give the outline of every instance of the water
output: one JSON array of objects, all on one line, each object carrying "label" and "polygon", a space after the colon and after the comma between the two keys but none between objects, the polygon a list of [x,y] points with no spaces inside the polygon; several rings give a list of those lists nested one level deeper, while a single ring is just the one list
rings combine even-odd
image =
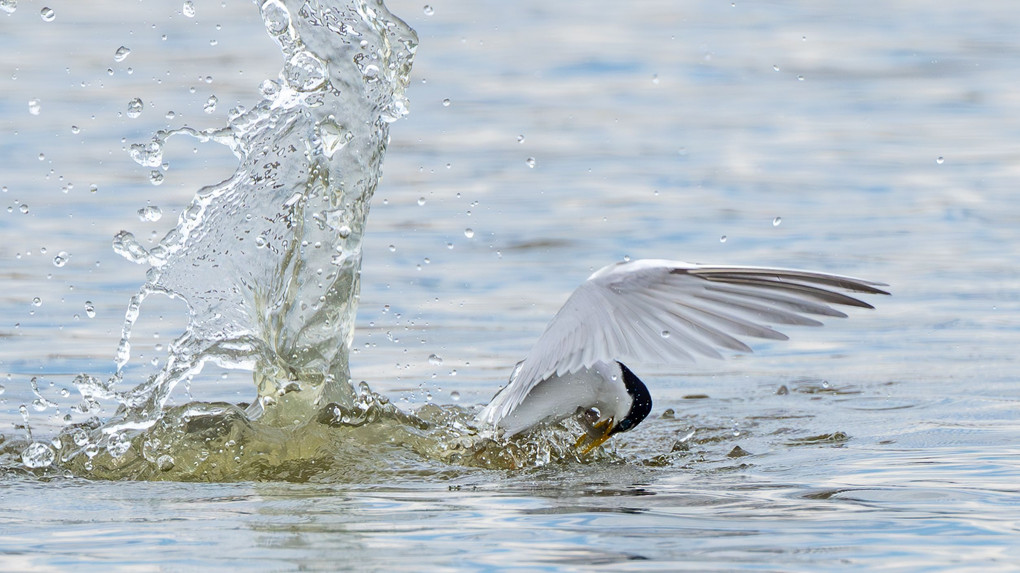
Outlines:
[{"label": "water", "polygon": [[[113,378],[127,301],[152,277],[111,250],[112,238],[125,229],[151,254],[201,188],[231,177],[240,162],[227,147],[181,135],[167,138],[161,162],[139,166],[130,151],[162,129],[219,129],[266,98],[258,88],[285,64],[256,5],[233,1],[165,5],[52,2],[46,19],[37,7],[5,3],[0,18],[2,195],[3,323],[0,327],[2,469],[0,554],[5,569],[244,567],[270,570],[396,567],[570,569],[1014,569],[1017,561],[1017,384],[1017,208],[1010,150],[1020,126],[1010,78],[1017,76],[1016,9],[1012,4],[857,3],[853,8],[800,4],[669,3],[564,5],[391,2],[388,7],[416,30],[420,41],[407,91],[413,113],[389,127],[391,139],[364,236],[360,302],[348,366],[353,380],[346,413],[379,421],[321,419],[298,428],[246,423],[239,405],[259,399],[250,371],[208,363],[192,380],[184,375],[164,399],[188,423],[148,426],[148,433],[197,454],[168,466],[150,439],[151,461],[70,468],[85,476],[212,480],[216,483],[153,483],[64,477],[53,467],[26,469],[20,456],[27,442],[46,442],[83,418],[76,375]],[[575,459],[563,446],[566,431],[500,450],[471,450],[470,410],[488,399],[573,287],[595,268],[627,256],[805,267],[890,282],[894,296],[821,329],[792,331],[789,343],[756,343],[754,355],[678,369],[636,365],[656,400],[651,418],[592,459]],[[151,296],[142,303],[115,389],[122,392],[166,369],[171,345],[192,322],[182,300]],[[223,463],[253,432],[269,466]],[[117,400],[102,400],[92,415],[115,425]],[[361,381],[417,420],[402,417],[355,383]],[[255,266],[237,261],[218,288]],[[341,130],[326,129],[325,141],[342,141]]]}]

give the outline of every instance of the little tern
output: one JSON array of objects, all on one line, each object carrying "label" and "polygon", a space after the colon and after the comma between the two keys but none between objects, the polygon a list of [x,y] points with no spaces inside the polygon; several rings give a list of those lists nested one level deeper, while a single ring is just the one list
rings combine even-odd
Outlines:
[{"label": "little tern", "polygon": [[646,385],[623,363],[634,362],[670,365],[700,357],[722,358],[721,350],[746,353],[752,350],[740,337],[786,340],[787,336],[771,328],[769,324],[818,326],[822,323],[807,315],[846,318],[833,304],[872,309],[872,305],[841,292],[887,295],[882,283],[826,273],[777,268],[693,264],[679,261],[645,259],[615,263],[596,271],[568,298],[523,361],[517,364],[507,383],[478,415],[478,421],[507,438],[575,415],[586,431],[576,442],[585,455],[615,434],[633,429],[651,412],[652,400]]}]

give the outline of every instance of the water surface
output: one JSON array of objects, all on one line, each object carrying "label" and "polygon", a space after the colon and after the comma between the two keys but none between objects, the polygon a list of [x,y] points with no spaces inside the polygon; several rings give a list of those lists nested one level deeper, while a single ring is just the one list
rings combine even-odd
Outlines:
[{"label": "water surface", "polygon": [[[1016,348],[1020,342],[1015,154],[1020,115],[1011,81],[1018,74],[1017,9],[1010,3],[861,3],[840,7],[793,2],[764,5],[713,2],[624,4],[432,3],[391,2],[388,7],[417,30],[420,42],[408,90],[412,114],[395,123],[366,229],[360,303],[350,366],[352,375],[409,412],[433,402],[455,413],[487,401],[574,286],[595,269],[626,256],[811,268],[886,281],[895,295],[820,330],[799,329],[786,344],[755,344],[755,354],[677,369],[636,365],[656,399],[652,418],[596,460],[561,459],[544,466],[502,471],[446,461],[410,441],[350,448],[327,469],[288,473],[285,481],[195,484],[92,481],[25,470],[15,452],[5,452],[0,498],[0,553],[5,569],[247,567],[263,570],[406,567],[410,563],[446,569],[894,569],[1012,570],[1019,559]],[[127,262],[109,247],[117,231],[130,229],[147,249],[164,236],[199,188],[228,178],[238,162],[223,146],[171,138],[164,153],[172,165],[156,187],[128,151],[161,128],[226,126],[230,107],[256,105],[262,80],[276,77],[283,60],[252,3],[194,2],[194,18],[177,5],[52,2],[52,22],[25,1],[0,17],[2,195],[0,327],[0,432],[8,445],[26,439],[22,404],[35,440],[56,436],[77,396],[75,375],[111,376],[127,300],[145,281],[145,268]],[[140,381],[156,369],[187,322],[181,302],[151,298],[142,309],[125,378]],[[251,402],[256,396],[250,373],[207,366],[200,377],[175,389],[170,402]],[[138,209],[160,206],[159,221],[140,221]],[[138,118],[128,117],[128,102],[137,97],[145,103]]]}]

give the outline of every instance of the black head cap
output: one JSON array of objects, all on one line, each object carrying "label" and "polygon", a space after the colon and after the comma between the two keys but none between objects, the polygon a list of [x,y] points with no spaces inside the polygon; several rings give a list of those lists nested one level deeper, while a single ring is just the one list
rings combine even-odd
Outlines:
[{"label": "black head cap", "polygon": [[652,400],[647,388],[639,378],[627,367],[623,363],[617,362],[621,369],[624,383],[627,391],[633,399],[632,405],[626,417],[618,422],[614,428],[610,431],[610,435],[632,429],[645,419],[651,410]]}]

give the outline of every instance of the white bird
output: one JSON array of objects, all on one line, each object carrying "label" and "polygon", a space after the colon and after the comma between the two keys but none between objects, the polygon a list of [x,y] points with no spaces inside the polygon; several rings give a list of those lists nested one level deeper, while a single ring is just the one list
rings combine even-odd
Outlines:
[{"label": "white bird", "polygon": [[767,324],[818,326],[822,323],[808,316],[847,317],[830,305],[874,308],[867,303],[838,291],[872,294],[890,294],[879,288],[885,284],[856,278],[809,271],[759,267],[704,265],[665,260],[637,260],[609,265],[593,273],[566,301],[523,361],[517,364],[508,382],[478,415],[478,421],[507,437],[575,415],[587,431],[577,442],[578,449],[587,441],[586,454],[616,433],[634,429],[650,412],[652,403],[648,389],[623,362],[673,364],[700,356],[722,358],[721,350],[752,352],[739,336],[784,340],[788,338]]}]

